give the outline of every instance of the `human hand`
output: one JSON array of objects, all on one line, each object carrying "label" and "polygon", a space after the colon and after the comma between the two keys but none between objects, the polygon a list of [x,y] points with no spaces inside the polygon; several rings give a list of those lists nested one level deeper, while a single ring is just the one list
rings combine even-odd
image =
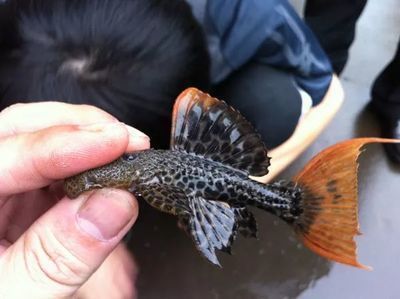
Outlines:
[{"label": "human hand", "polygon": [[[66,198],[58,181],[88,169],[102,165],[112,161],[126,151],[141,150],[149,147],[149,138],[142,133],[121,123],[105,112],[91,106],[46,102],[47,103],[19,104],[3,110],[0,115],[0,298],[29,298],[33,299],[52,298],[71,298],[78,295],[78,290],[91,277],[107,258],[136,220],[137,214],[137,202],[131,194],[121,190],[105,189],[82,195],[74,200]],[[125,253],[124,260],[129,259]]]}]

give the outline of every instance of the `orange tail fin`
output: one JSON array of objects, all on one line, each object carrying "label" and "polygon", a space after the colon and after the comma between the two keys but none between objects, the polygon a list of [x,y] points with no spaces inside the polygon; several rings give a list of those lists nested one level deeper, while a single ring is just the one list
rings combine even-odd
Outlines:
[{"label": "orange tail fin", "polygon": [[360,153],[360,148],[365,144],[374,142],[391,143],[400,142],[396,140],[377,138],[360,138],[346,141],[327,148],[312,159],[294,179],[304,191],[302,204],[303,214],[295,224],[296,231],[305,245],[318,254],[334,261],[364,269],[371,270],[369,266],[364,266],[357,261],[357,247],[353,237],[359,233],[357,187],[357,174],[358,166],[357,159]]}]

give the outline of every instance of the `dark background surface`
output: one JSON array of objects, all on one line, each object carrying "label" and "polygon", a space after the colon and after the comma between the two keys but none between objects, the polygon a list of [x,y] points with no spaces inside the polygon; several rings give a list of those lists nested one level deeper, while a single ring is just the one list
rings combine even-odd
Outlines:
[{"label": "dark background surface", "polygon": [[[374,266],[374,271],[368,272],[332,263],[318,257],[300,244],[289,227],[277,218],[262,211],[254,211],[259,224],[260,240],[238,239],[233,248],[233,256],[220,253],[221,269],[212,266],[200,257],[191,241],[176,225],[176,219],[149,208],[142,201],[139,220],[134,230],[130,245],[140,267],[138,284],[139,298],[152,299],[186,298],[237,299],[261,299],[317,298],[321,299],[400,298],[400,168],[392,166],[384,155],[380,145],[370,145],[367,152],[362,155],[359,179],[361,236],[357,238],[359,249],[359,259],[363,264]],[[324,148],[339,141],[357,136],[377,136],[379,132],[376,120],[364,108],[369,98],[369,87],[375,76],[392,57],[400,32],[400,4],[398,0],[370,0],[359,23],[357,40],[352,48],[350,60],[342,77],[342,81],[346,94],[345,103],[335,120],[302,157],[280,177],[289,179],[315,154]]]}]

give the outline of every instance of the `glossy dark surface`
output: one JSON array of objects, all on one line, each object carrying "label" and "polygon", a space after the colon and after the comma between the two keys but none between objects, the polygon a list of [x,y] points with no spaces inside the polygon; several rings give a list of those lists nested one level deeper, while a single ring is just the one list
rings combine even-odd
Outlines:
[{"label": "glossy dark surface", "polygon": [[[307,250],[297,241],[293,232],[284,222],[262,211],[253,211],[259,224],[260,241],[240,238],[233,248],[233,257],[223,254],[219,255],[223,269],[216,268],[204,261],[193,247],[191,240],[176,227],[176,219],[147,207],[145,202],[140,202],[140,216],[130,243],[140,268],[138,287],[140,298],[151,299],[187,299],[215,299],[280,299],[287,298],[318,299],[399,298],[400,290],[399,276],[400,258],[400,168],[392,166],[384,156],[381,145],[371,145],[361,158],[360,177],[360,217],[362,236],[358,237],[360,261],[375,268],[370,272],[328,262]],[[375,76],[392,56],[400,33],[400,12],[398,0],[370,0],[360,21],[357,41],[352,49],[350,61],[342,77],[347,96],[341,111],[334,121],[309,150],[290,168],[281,176],[287,178],[294,174],[316,153],[329,145],[354,136],[376,136],[378,132],[377,123],[372,115],[363,111],[369,96],[369,87]]]}]

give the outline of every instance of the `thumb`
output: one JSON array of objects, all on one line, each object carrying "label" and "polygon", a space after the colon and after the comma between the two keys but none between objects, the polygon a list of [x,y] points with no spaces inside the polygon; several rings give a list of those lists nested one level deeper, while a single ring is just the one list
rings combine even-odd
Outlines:
[{"label": "thumb", "polygon": [[96,270],[117,245],[136,220],[138,211],[136,201],[132,195],[126,191],[110,189],[102,189],[81,196],[74,200],[64,198],[40,218],[11,246],[4,253],[0,259],[0,298],[30,298],[34,299],[55,298],[72,298],[80,287]]}]

